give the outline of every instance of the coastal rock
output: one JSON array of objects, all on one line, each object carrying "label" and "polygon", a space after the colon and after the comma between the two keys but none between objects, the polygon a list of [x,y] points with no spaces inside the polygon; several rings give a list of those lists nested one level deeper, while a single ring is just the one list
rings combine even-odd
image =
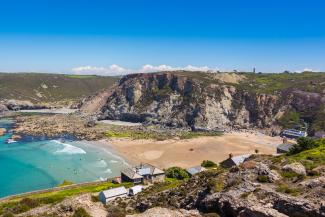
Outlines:
[{"label": "coastal rock", "polygon": [[0,114],[5,112],[9,110],[8,109],[7,106],[6,106],[2,104],[0,104]]},{"label": "coastal rock", "polygon": [[281,179],[281,177],[275,170],[271,170],[266,164],[262,163],[257,163],[256,167],[255,165],[256,172],[258,175],[262,175],[267,176],[269,182],[273,182],[277,181]]},{"label": "coastal rock", "polygon": [[5,100],[4,105],[10,110],[15,110],[32,109],[43,109],[48,108],[47,106],[43,105],[37,105],[32,103],[32,102],[24,100],[19,100],[11,99],[6,101]]},{"label": "coastal rock", "polygon": [[127,217],[185,217],[183,216],[190,217],[201,217],[200,213],[196,210],[186,210],[182,209],[178,210],[173,210],[165,208],[156,207],[148,210],[143,213],[139,214],[131,215],[127,215]]},{"label": "coastal rock", "polygon": [[325,177],[318,177],[318,178],[307,180],[303,182],[300,183],[301,186],[309,187],[310,188],[322,187],[324,186],[325,188]]},{"label": "coastal rock", "polygon": [[5,128],[0,128],[0,136],[3,136],[7,131]]},{"label": "coastal rock", "polygon": [[300,163],[296,162],[291,164],[285,165],[282,169],[282,170],[290,172],[293,172],[298,174],[306,176],[304,175],[306,175],[306,171],[305,167]]},{"label": "coastal rock", "polygon": [[12,139],[16,141],[21,139],[22,137],[19,135],[14,134],[14,135],[11,136],[11,140]]}]

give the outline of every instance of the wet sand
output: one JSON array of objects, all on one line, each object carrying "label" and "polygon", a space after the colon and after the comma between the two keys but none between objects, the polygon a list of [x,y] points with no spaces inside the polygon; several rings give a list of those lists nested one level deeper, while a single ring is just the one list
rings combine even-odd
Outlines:
[{"label": "wet sand", "polygon": [[254,153],[257,148],[261,154],[275,154],[277,145],[282,144],[282,139],[279,137],[271,137],[260,133],[240,132],[233,132],[231,133],[226,133],[225,135],[216,137],[203,137],[186,140],[167,140],[163,141],[143,140],[117,139],[112,139],[101,142],[101,146],[108,148],[110,150],[114,150],[130,162],[134,164],[141,163],[150,163],[160,168],[167,168],[173,166],[178,166],[186,168],[200,164],[204,160],[212,160],[216,162],[220,162],[227,158],[229,154],[238,155],[252,153]]}]

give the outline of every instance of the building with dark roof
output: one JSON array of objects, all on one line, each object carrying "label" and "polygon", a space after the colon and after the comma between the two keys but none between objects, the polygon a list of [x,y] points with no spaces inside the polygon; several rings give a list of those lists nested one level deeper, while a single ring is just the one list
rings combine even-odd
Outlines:
[{"label": "building with dark roof", "polygon": [[277,153],[280,154],[289,152],[290,149],[293,145],[292,144],[284,143],[277,146]]},{"label": "building with dark roof", "polygon": [[200,166],[197,166],[193,167],[189,168],[188,167],[187,172],[192,176],[198,173],[202,172],[206,170],[204,167]]},{"label": "building with dark roof", "polygon": [[250,154],[246,154],[244,155],[234,156],[230,155],[229,158],[221,162],[220,165],[225,168],[231,168],[233,166],[237,166],[244,162],[247,159],[252,155]]},{"label": "building with dark roof", "polygon": [[130,167],[126,168],[121,171],[121,178],[123,182],[132,182],[136,184],[142,183],[147,181],[152,183],[156,182],[160,182],[164,181],[165,177],[165,172],[149,164],[141,164],[132,168]]}]

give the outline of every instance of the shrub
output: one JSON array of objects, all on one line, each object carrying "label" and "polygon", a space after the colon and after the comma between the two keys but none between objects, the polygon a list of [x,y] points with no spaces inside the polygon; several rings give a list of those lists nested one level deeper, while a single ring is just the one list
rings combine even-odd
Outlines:
[{"label": "shrub", "polygon": [[11,212],[7,212],[3,214],[2,217],[14,217],[14,216]]},{"label": "shrub", "polygon": [[40,205],[39,201],[35,199],[27,198],[22,199],[20,202],[22,205],[25,205],[29,207],[30,208],[34,208]]},{"label": "shrub", "polygon": [[279,184],[279,185],[276,190],[277,191],[283,193],[289,194],[293,196],[297,196],[301,191],[300,189],[296,188],[291,188],[286,184]]},{"label": "shrub", "polygon": [[74,184],[74,183],[68,180],[64,180],[61,184],[58,185],[58,187],[61,187]]},{"label": "shrub", "polygon": [[264,175],[260,175],[257,177],[257,181],[262,182],[260,183],[265,183],[270,182],[269,177]]},{"label": "shrub", "polygon": [[201,164],[201,166],[206,168],[217,167],[217,164],[215,162],[208,160],[204,160]]},{"label": "shrub", "polygon": [[85,209],[80,207],[80,208],[77,209],[74,213],[72,217],[91,217],[86,211]]},{"label": "shrub", "polygon": [[115,206],[110,206],[109,208],[108,206],[107,212],[108,210],[108,215],[106,216],[113,217],[125,217],[126,215],[125,210],[119,207]]},{"label": "shrub", "polygon": [[166,170],[166,176],[169,178],[175,178],[179,180],[183,180],[184,179],[189,178],[189,175],[186,170],[179,167],[172,167]]},{"label": "shrub", "polygon": [[318,146],[315,140],[310,138],[301,137],[297,139],[297,144],[293,145],[291,149],[289,151],[288,155],[293,155],[301,152],[307,150],[312,149],[318,147]]}]

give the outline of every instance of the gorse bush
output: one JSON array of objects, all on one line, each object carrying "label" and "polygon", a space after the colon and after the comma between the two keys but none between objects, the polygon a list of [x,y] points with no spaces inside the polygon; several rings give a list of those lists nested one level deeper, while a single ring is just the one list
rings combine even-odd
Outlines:
[{"label": "gorse bush", "polygon": [[189,175],[186,170],[179,167],[172,167],[166,170],[166,176],[169,178],[175,178],[179,180],[183,180],[184,179],[189,178]]},{"label": "gorse bush", "polygon": [[72,216],[73,217],[91,217],[86,211],[85,209],[80,207],[80,208],[77,209]]},{"label": "gorse bush", "polygon": [[314,139],[310,138],[301,137],[297,139],[297,144],[293,145],[291,149],[289,151],[288,155],[293,155],[301,152],[307,150],[312,149],[318,147],[318,145],[316,141]]},{"label": "gorse bush", "polygon": [[208,160],[204,160],[201,164],[201,166],[206,168],[217,167],[217,164],[215,162]]}]

